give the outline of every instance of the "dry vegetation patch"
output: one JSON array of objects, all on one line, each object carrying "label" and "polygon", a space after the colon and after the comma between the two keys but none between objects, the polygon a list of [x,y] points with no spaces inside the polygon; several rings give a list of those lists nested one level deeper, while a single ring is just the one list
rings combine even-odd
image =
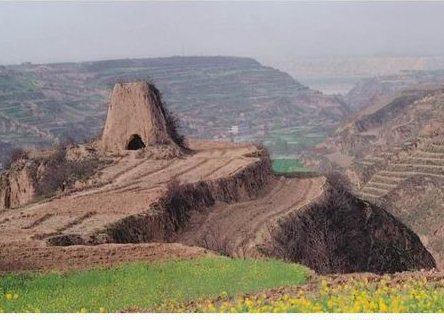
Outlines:
[{"label": "dry vegetation patch", "polygon": [[360,272],[390,273],[408,270],[430,269],[435,267],[435,261],[428,251],[423,246],[418,236],[386,211],[370,203],[354,197],[349,190],[346,180],[338,175],[330,175],[328,179],[329,185],[323,198],[280,222],[279,226],[272,231],[272,244],[267,250],[270,255],[279,257],[289,261],[299,262],[322,274]]}]

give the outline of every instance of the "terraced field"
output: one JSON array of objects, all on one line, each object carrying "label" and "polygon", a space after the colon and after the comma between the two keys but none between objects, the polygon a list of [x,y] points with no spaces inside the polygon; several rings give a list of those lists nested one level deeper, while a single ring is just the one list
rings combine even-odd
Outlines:
[{"label": "terraced field", "polygon": [[221,252],[230,256],[243,258],[250,257],[260,257],[257,245],[266,243],[269,236],[268,227],[274,225],[279,219],[297,211],[318,197],[322,195],[325,178],[301,179],[289,179],[281,177],[272,183],[268,192],[262,198],[230,204],[221,204],[212,209],[208,214],[194,216],[187,228],[177,237],[176,241],[189,245],[205,247],[212,250]]},{"label": "terraced field", "polygon": [[93,187],[86,190],[75,192],[67,196],[13,210],[3,212],[0,216],[0,227],[2,231],[0,237],[1,243],[35,240],[43,240],[56,235],[76,234],[81,236],[87,235],[127,216],[144,212],[165,190],[168,182],[175,178],[180,181],[190,183],[202,180],[210,180],[231,174],[255,162],[258,158],[244,156],[249,153],[254,152],[255,147],[251,145],[233,145],[208,142],[210,143],[193,145],[197,153],[185,159],[161,160],[148,160],[143,158],[139,159],[133,154],[116,160],[116,164],[107,168],[103,172],[97,187]]},{"label": "terraced field", "polygon": [[[203,181],[211,182],[222,178],[227,179],[260,161],[255,145],[208,141],[191,142],[194,154],[169,160],[154,160],[137,157],[137,153],[129,151],[127,155],[117,159],[114,164],[104,169],[95,184],[83,189],[75,190],[65,195],[38,202],[19,208],[0,212],[0,256],[5,257],[0,264],[0,268],[10,269],[13,264],[23,267],[48,268],[67,265],[69,260],[78,261],[78,255],[88,261],[97,261],[97,256],[105,262],[108,261],[107,255],[115,255],[116,249],[113,245],[107,244],[110,240],[101,236],[106,234],[110,227],[126,218],[148,215],[150,205],[164,195],[170,181],[176,179],[181,183],[191,183]],[[268,225],[280,217],[296,210],[321,194],[324,181],[322,178],[312,179],[277,179],[270,175],[270,181],[257,198],[241,197],[240,202],[218,203],[204,212],[195,212],[192,216],[184,231],[173,241],[193,246],[198,245],[235,256],[256,256],[256,244],[262,241]],[[75,239],[95,239],[92,243],[83,240],[77,243],[101,244],[97,250],[87,246],[75,246],[63,249],[48,244],[65,244],[59,242],[55,243],[47,240],[64,237]],[[217,243],[224,243],[225,248],[230,248],[227,253],[219,246],[212,246],[204,243],[213,229],[218,229]],[[130,247],[121,249],[129,255],[143,249],[135,245],[134,249]],[[125,261],[126,254],[122,253],[117,261]],[[160,253],[151,248],[154,256]],[[252,190],[244,190],[244,194],[250,194]],[[133,238],[130,242],[144,242]],[[243,179],[253,179],[243,174]],[[137,223],[142,227],[147,221]],[[190,251],[184,248],[185,255]],[[156,226],[162,230],[163,226]]]},{"label": "terraced field", "polygon": [[[363,171],[368,170],[374,171],[370,178],[360,190],[359,195],[364,198],[375,200],[387,194],[401,183],[410,177],[418,175],[431,177],[444,178],[444,141],[441,137],[427,138],[422,137],[411,149],[403,150],[402,147],[393,149],[393,151],[381,153],[375,156],[368,157],[358,162],[364,167]],[[413,144],[409,143],[405,146]]]},{"label": "terraced field", "polygon": [[194,138],[230,138],[226,130],[237,123],[242,114],[247,115],[252,136],[260,136],[264,129],[283,128],[297,125],[313,127],[320,127],[319,123],[325,124],[331,118],[338,120],[347,110],[345,105],[335,97],[325,95],[305,87],[286,73],[262,65],[253,59],[232,57],[172,57],[170,58],[136,59],[38,65],[21,65],[0,67],[0,141],[10,142],[23,147],[47,147],[67,136],[75,137],[76,141],[82,141],[98,135],[103,127],[110,88],[118,81],[148,80],[154,82],[162,92],[169,109],[176,113],[181,119],[183,132]]},{"label": "terraced field", "polygon": [[274,172],[277,173],[283,173],[306,172],[311,172],[315,170],[314,168],[304,166],[304,165],[300,160],[296,159],[274,159],[272,162],[272,167]]}]

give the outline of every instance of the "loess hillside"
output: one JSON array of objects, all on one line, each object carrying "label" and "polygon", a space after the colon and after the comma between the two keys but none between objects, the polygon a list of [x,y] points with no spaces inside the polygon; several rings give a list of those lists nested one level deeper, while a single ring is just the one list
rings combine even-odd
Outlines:
[{"label": "loess hillside", "polygon": [[334,167],[347,173],[354,186],[355,192],[359,197],[381,205],[391,211],[421,237],[422,241],[433,254],[440,267],[443,263],[444,249],[439,243],[443,241],[440,229],[444,222],[442,207],[444,199],[441,189],[444,178],[444,85],[442,81],[426,82],[408,86],[402,85],[398,88],[391,88],[388,93],[377,94],[360,110],[343,122],[333,135],[327,138],[325,142],[317,146],[310,156],[320,167]]},{"label": "loess hillside", "polygon": [[340,120],[348,110],[344,102],[335,96],[327,96],[303,86],[286,73],[262,65],[253,59],[229,57],[174,57],[170,58],[137,59],[40,65],[26,64],[0,67],[0,141],[24,147],[46,147],[68,136],[75,137],[77,141],[96,136],[101,132],[105,118],[110,88],[118,81],[151,80],[158,86],[169,108],[181,118],[184,133],[195,138],[229,138],[228,129],[239,124],[239,119],[243,119],[243,123],[248,129],[246,134],[257,136],[275,128],[302,125],[312,127],[322,126],[329,128]]},{"label": "loess hillside", "polygon": [[[318,239],[328,223],[334,226],[332,234],[348,234],[355,240],[317,242],[316,250],[302,250],[318,260],[313,264],[296,254],[284,259],[305,264],[318,271],[329,272],[375,271],[379,273],[434,268],[435,262],[416,235],[388,213],[355,197],[347,191],[329,192],[339,185],[320,176],[280,176],[273,174],[271,161],[266,148],[253,144],[203,140],[193,140],[186,144],[178,144],[176,129],[155,85],[144,81],[121,83],[114,85],[102,139],[88,143],[60,146],[55,150],[35,151],[19,154],[8,169],[0,176],[0,253],[3,258],[0,262],[0,271],[26,269],[66,268],[69,260],[74,264],[97,264],[97,258],[106,264],[119,261],[131,261],[145,248],[160,256],[159,246],[141,246],[140,243],[155,242],[173,255],[177,256],[177,247],[165,245],[173,242],[183,244],[183,256],[201,255],[203,251],[194,249],[200,247],[228,256],[242,258],[266,258],[274,254],[266,248],[274,248],[283,223],[290,229],[290,235],[304,234],[307,239]],[[366,243],[375,241],[379,243],[369,255],[362,250],[351,250],[354,242]],[[332,263],[327,269],[320,269],[325,262],[322,252],[334,252]],[[359,222],[349,224],[349,211],[358,211]],[[116,244],[135,244],[124,248],[116,260]],[[302,239],[292,239],[296,244],[290,250],[310,243]],[[332,211],[340,214],[335,221],[328,222],[334,216],[329,211],[334,203],[338,207]],[[310,211],[313,206],[327,209]],[[148,259],[146,252],[140,259]],[[384,262],[395,261],[396,266]]]}]

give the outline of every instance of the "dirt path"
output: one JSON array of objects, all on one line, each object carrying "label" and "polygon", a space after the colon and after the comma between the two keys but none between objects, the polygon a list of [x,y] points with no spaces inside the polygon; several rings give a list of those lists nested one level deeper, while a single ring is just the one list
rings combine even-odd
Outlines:
[{"label": "dirt path", "polygon": [[260,256],[256,246],[268,241],[268,227],[276,223],[278,219],[298,210],[322,194],[322,187],[325,182],[324,178],[302,179],[290,179],[281,177],[272,183],[268,191],[264,196],[252,201],[246,201],[234,204],[219,204],[207,213],[195,214],[192,218],[187,228],[174,240],[188,245],[194,245],[206,247],[212,250],[224,253],[234,257],[256,257]]}]

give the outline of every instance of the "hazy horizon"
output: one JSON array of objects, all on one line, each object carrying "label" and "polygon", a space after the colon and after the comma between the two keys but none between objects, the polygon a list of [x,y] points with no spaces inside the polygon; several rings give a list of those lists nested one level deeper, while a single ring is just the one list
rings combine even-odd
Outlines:
[{"label": "hazy horizon", "polygon": [[436,2],[291,2],[248,2],[90,2],[1,2],[0,7],[0,29],[10,31],[0,33],[0,64],[73,62],[109,59],[218,55],[250,57],[269,63],[274,61],[293,60],[299,57],[348,56],[444,56],[444,37],[440,34],[444,27],[444,3]]}]

